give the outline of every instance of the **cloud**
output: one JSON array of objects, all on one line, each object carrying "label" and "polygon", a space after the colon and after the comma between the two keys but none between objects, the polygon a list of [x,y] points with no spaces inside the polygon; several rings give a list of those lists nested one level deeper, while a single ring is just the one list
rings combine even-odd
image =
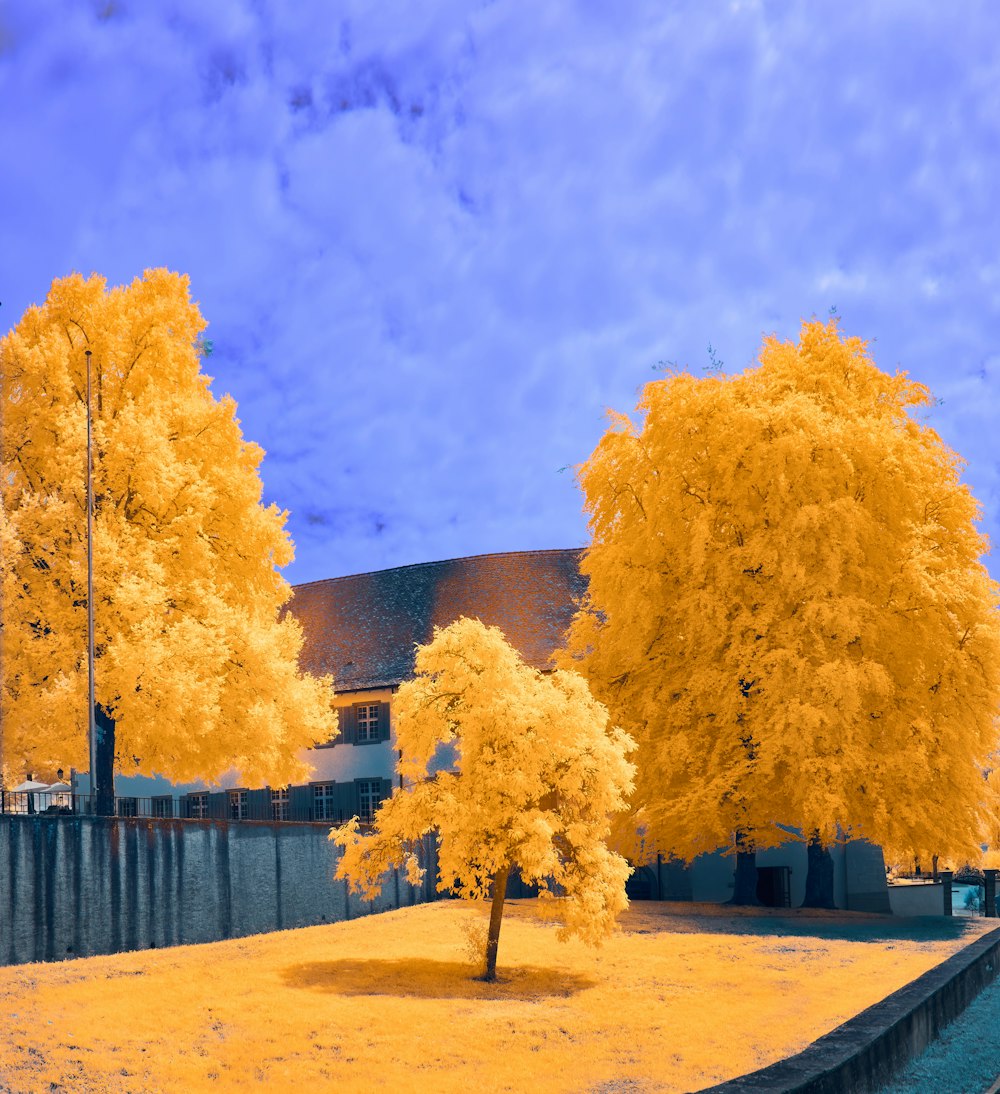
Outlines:
[{"label": "cloud", "polygon": [[951,11],[894,0],[820,21],[815,5],[739,3],[717,10],[690,3],[531,5],[522,2],[337,5],[240,0],[101,6],[46,0],[9,16],[0,59],[0,141],[11,150],[0,187],[10,231],[0,262],[3,314],[10,323],[62,273],[99,270],[118,283],[161,263],[185,271],[212,327],[214,388],[237,398],[246,435],[263,445],[266,496],[291,512],[289,527],[299,547],[292,580],[483,551],[582,544],[587,532],[573,478],[555,469],[586,459],[604,429],[606,407],[628,411],[661,358],[701,370],[710,344],[731,371],[750,364],[766,332],[794,339],[801,319],[837,306],[845,331],[870,338],[882,368],[903,367],[946,399],[932,414],[937,429],[970,460],[966,476],[986,506],[985,525],[998,537],[998,459],[988,419],[1000,396],[995,369],[977,373],[1000,334],[1000,232],[993,211],[1000,158],[1000,78],[992,56],[1000,15],[985,1]]}]

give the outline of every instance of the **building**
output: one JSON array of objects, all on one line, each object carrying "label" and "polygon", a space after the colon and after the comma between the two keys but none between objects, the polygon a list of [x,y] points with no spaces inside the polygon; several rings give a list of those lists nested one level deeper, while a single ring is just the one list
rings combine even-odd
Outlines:
[{"label": "building", "polygon": [[[343,822],[355,815],[368,821],[397,778],[392,698],[401,683],[413,676],[415,645],[429,643],[435,630],[465,616],[499,627],[529,665],[548,670],[587,586],[579,567],[582,548],[479,555],[323,580],[296,586],[289,607],[303,626],[304,644],[299,663],[307,672],[333,675],[341,730],[334,739],[307,752],[305,759],[314,767],[310,783],[286,788],[240,786],[234,773],[213,787],[203,783],[175,787],[163,780],[119,776],[116,783],[120,812],[167,817]],[[724,902],[733,892],[733,859],[719,853],[699,856],[691,865],[659,861],[636,872],[628,886],[632,898]],[[834,848],[834,896],[838,907],[862,911],[890,911],[881,850],[861,841]],[[801,840],[758,853],[759,899],[770,906],[795,906],[803,901],[807,853]],[[526,895],[515,880],[512,895]],[[450,758],[442,754],[439,766],[446,766]]]},{"label": "building", "polygon": [[[312,582],[294,587],[289,609],[300,621],[305,637],[299,664],[309,673],[333,675],[340,730],[333,740],[308,751],[304,757],[314,770],[311,781],[303,786],[254,788],[239,785],[235,772],[222,777],[218,786],[197,783],[175,786],[164,780],[126,775],[115,779],[120,811],[166,817],[303,820],[342,822],[355,815],[366,821],[391,790],[396,774],[392,695],[413,672],[415,647],[430,641],[434,631],[465,615],[499,627],[528,663],[539,669],[549,668],[551,654],[561,643],[587,583],[577,568],[581,549],[500,553],[420,564]],[[80,794],[89,792],[89,781],[85,775],[77,781]]]}]

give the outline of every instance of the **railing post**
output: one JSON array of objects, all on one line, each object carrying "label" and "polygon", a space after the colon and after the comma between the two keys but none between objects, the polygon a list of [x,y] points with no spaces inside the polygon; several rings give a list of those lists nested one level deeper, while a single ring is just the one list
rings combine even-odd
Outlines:
[{"label": "railing post", "polygon": [[938,876],[942,884],[943,906],[943,915],[948,916],[953,916],[952,885],[953,871],[947,870],[938,870]]},{"label": "railing post", "polygon": [[997,891],[997,879],[999,871],[996,869],[984,869],[985,895],[985,908],[984,915],[987,917],[997,917],[997,904],[996,899]]}]

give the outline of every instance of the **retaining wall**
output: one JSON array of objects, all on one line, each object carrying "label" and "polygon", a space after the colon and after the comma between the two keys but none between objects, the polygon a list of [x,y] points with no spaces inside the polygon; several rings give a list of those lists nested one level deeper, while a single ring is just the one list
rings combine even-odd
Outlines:
[{"label": "retaining wall", "polygon": [[945,1026],[958,1017],[981,991],[998,977],[1000,970],[1000,926],[901,989],[819,1039],[798,1054],[770,1066],[704,1090],[703,1094],[840,1094],[863,1094],[879,1090],[937,1037]]},{"label": "retaining wall", "polygon": [[436,864],[431,862],[423,886],[411,886],[399,871],[391,875],[379,898],[368,902],[348,892],[347,883],[332,878],[341,850],[327,839],[330,825],[64,816],[4,816],[0,816],[0,963],[17,964],[202,942],[338,921],[432,899]]}]

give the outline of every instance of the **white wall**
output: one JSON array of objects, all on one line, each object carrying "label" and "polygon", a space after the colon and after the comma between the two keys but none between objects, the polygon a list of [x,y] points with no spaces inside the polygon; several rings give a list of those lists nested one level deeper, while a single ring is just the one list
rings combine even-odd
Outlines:
[{"label": "white wall", "polygon": [[358,703],[386,702],[390,704],[390,739],[386,742],[371,742],[360,744],[341,743],[303,751],[299,756],[315,769],[308,782],[348,782],[358,778],[380,778],[392,780],[394,785],[398,784],[396,773],[395,716],[391,700],[394,689],[384,688],[338,696],[337,708],[346,708]]},{"label": "white wall", "polygon": [[893,915],[904,916],[931,915],[944,915],[943,884],[931,882],[910,884],[896,883],[888,885],[890,905]]},{"label": "white wall", "polygon": [[[383,688],[337,696],[337,708],[365,702],[390,702],[390,741],[359,744],[337,744],[301,751],[298,756],[314,769],[302,782],[350,782],[359,778],[381,778],[390,780],[397,786],[396,763],[398,754],[395,747],[395,717],[391,702],[393,688]],[[116,775],[115,788],[117,795],[145,798],[171,794],[175,797],[202,790],[224,790],[247,787],[234,769],[222,774],[216,784],[200,780],[176,785],[162,776]],[[90,794],[90,775],[85,772],[76,775],[76,793]]]}]

